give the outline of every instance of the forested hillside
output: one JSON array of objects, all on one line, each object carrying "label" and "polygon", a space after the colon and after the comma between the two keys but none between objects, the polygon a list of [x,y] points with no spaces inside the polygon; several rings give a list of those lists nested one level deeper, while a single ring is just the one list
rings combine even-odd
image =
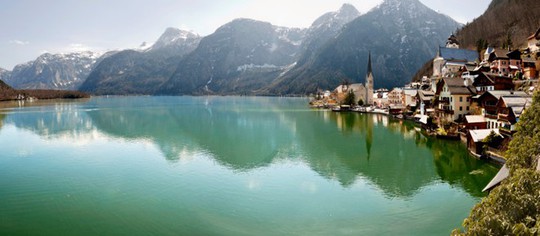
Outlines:
[{"label": "forested hillside", "polygon": [[475,49],[488,46],[518,48],[525,47],[528,36],[532,35],[540,26],[540,2],[537,0],[493,0],[484,14],[465,26],[457,32],[457,36],[463,48]]}]

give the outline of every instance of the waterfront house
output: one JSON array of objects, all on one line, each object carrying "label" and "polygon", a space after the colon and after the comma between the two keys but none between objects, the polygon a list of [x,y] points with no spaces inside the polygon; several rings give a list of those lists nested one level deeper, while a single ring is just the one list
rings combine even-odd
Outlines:
[{"label": "waterfront house", "polygon": [[504,135],[512,136],[516,131],[516,123],[518,122],[521,115],[532,103],[532,97],[528,95],[526,96],[502,96],[499,100],[497,104],[497,124],[495,128],[500,128]]},{"label": "waterfront house", "polygon": [[430,110],[433,106],[433,104],[435,93],[431,91],[420,90],[419,89],[416,97],[417,103],[418,105],[419,103],[420,113],[422,115],[428,115],[428,110]]},{"label": "waterfront house", "polygon": [[483,94],[476,99],[477,104],[481,111],[480,112],[486,119],[487,124],[487,128],[498,128],[504,125],[499,119],[499,115],[498,103],[502,97],[531,97],[527,93],[520,91],[505,91],[497,90],[495,91],[488,91]]},{"label": "waterfront house", "polygon": [[378,107],[387,107],[389,103],[388,100],[388,95],[389,93],[387,89],[379,89],[375,91],[374,96],[374,105]]},{"label": "waterfront house", "polygon": [[453,121],[465,119],[464,118],[465,115],[470,113],[470,104],[472,96],[476,95],[476,90],[473,86],[466,83],[463,79],[459,78],[442,78],[437,85],[437,91],[435,95],[436,99],[436,115],[440,120]]},{"label": "waterfront house", "polygon": [[399,88],[394,88],[393,90],[388,93],[388,101],[389,105],[403,105],[403,89]]},{"label": "waterfront house", "polygon": [[406,88],[402,90],[402,104],[406,107],[416,107],[417,105],[416,98],[418,91],[417,89],[407,88]]},{"label": "waterfront house", "polygon": [[497,135],[502,138],[502,136],[499,131],[498,129],[480,129],[476,130],[469,130],[467,133],[467,146],[469,150],[469,151],[478,156],[479,156],[483,155],[484,147],[487,143],[484,143],[485,138],[487,137],[493,132]]},{"label": "waterfront house", "polygon": [[487,129],[487,122],[484,116],[482,115],[466,115],[465,118],[465,126],[466,130],[470,130]]}]

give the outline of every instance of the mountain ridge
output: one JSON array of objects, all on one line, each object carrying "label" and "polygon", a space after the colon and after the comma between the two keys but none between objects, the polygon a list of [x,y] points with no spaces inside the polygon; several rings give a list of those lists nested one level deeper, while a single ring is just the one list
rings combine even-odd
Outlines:
[{"label": "mountain ridge", "polygon": [[172,75],[177,65],[184,56],[195,50],[202,38],[198,34],[180,29],[169,27],[165,31],[153,45],[146,49],[142,50],[124,50],[104,60],[96,66],[94,70],[90,73],[83,84],[78,88],[82,91],[100,95],[123,95],[127,94],[136,95],[150,95],[155,94],[158,88],[169,79]]},{"label": "mountain ridge", "polygon": [[214,94],[251,94],[277,76],[282,68],[287,66],[294,62],[301,44],[304,34],[302,29],[276,26],[266,22],[243,18],[238,18],[220,27],[212,34],[203,38],[198,47],[181,61],[173,75],[158,92],[162,94],[181,95],[187,94],[191,95]]},{"label": "mountain ridge", "polygon": [[87,76],[92,70],[95,63],[98,62],[103,54],[89,51],[83,51],[83,52],[61,53],[58,54],[44,53],[34,60],[15,66],[8,77],[4,78],[6,83],[15,88],[20,89],[47,89],[70,90],[77,89],[79,85],[83,83]]},{"label": "mountain ridge", "polygon": [[372,52],[375,83],[375,88],[401,86],[409,81],[412,76],[428,59],[434,56],[438,47],[460,24],[445,15],[437,13],[417,0],[400,1],[396,0],[387,0],[371,10],[345,25],[338,36],[319,49],[315,60],[307,64],[301,70],[291,71],[278,81],[267,88],[270,94],[294,94],[299,95],[313,93],[320,89],[332,89],[346,81],[354,83],[364,82],[369,51]]}]

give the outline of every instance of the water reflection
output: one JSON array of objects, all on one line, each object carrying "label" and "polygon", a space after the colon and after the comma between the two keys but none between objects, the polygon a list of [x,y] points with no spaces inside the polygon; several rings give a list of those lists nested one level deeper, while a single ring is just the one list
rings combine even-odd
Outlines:
[{"label": "water reflection", "polygon": [[238,171],[248,171],[269,165],[281,159],[299,160],[306,163],[314,171],[328,179],[337,181],[344,187],[350,187],[360,179],[367,179],[390,197],[411,197],[425,186],[438,181],[443,181],[464,189],[472,195],[481,196],[480,190],[496,172],[495,168],[469,157],[465,148],[459,143],[426,138],[409,123],[389,119],[382,115],[366,115],[354,113],[334,113],[326,111],[307,110],[303,99],[220,97],[120,97],[111,99],[95,98],[85,103],[56,103],[51,105],[4,111],[4,115],[0,112],[0,125],[11,124],[23,129],[30,130],[43,137],[53,139],[67,136],[73,140],[96,136],[96,132],[127,140],[148,140],[156,145],[167,160],[174,162],[201,152],[206,153],[222,165]]},{"label": "water reflection", "polygon": [[4,120],[6,116],[5,114],[0,113],[0,130],[3,126],[4,122]]}]

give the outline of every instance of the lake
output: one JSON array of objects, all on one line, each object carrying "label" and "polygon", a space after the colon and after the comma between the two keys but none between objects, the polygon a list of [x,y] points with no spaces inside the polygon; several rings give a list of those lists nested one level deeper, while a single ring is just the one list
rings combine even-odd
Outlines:
[{"label": "lake", "polygon": [[459,227],[472,208],[484,195],[481,190],[497,172],[497,167],[469,156],[466,148],[462,143],[423,137],[411,123],[390,119],[385,116],[312,110],[307,107],[308,100],[302,98],[227,97],[99,97],[80,101],[40,101],[32,103],[0,104],[0,235],[448,235],[452,229]]}]

